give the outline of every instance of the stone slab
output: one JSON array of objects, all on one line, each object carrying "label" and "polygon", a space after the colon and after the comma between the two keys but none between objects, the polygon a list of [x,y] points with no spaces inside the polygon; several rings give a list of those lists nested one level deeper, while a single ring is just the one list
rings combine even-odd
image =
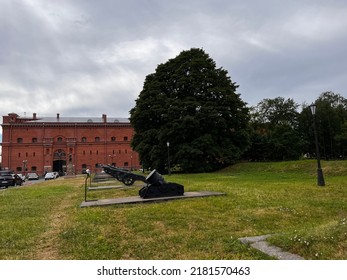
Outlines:
[{"label": "stone slab", "polygon": [[272,235],[261,235],[263,236],[258,236],[241,238],[239,239],[242,243],[247,244],[256,249],[259,250],[268,255],[276,258],[280,260],[305,260],[301,256],[284,251],[280,248],[276,246],[270,245],[266,240],[267,238],[271,236]]},{"label": "stone slab", "polygon": [[204,191],[200,192],[185,192],[184,195],[180,196],[161,197],[157,198],[152,198],[144,199],[139,196],[123,197],[120,198],[106,199],[90,201],[86,201],[82,202],[80,206],[81,208],[88,207],[105,206],[112,205],[127,204],[144,203],[159,202],[163,201],[183,199],[192,198],[206,197],[211,196],[217,196],[226,195],[225,193],[217,192]]}]

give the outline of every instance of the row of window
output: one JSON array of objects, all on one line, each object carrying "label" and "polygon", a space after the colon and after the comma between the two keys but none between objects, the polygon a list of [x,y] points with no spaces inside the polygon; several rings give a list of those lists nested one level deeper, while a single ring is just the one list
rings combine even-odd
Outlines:
[{"label": "row of window", "polygon": [[[63,142],[63,138],[61,137],[59,137],[55,140],[59,143],[61,143]],[[81,140],[82,143],[86,143],[87,141],[87,137],[82,137]],[[17,138],[17,143],[23,143],[23,138]],[[99,137],[95,137],[94,140],[96,142],[100,142],[101,140],[101,138]],[[38,142],[38,138],[32,138],[32,143],[36,143]],[[114,142],[118,139],[115,137],[111,137],[111,141]],[[123,139],[123,141],[129,141],[127,136],[124,136]]]},{"label": "row of window", "polygon": [[[46,154],[48,155],[50,153],[50,149],[46,149]],[[116,155],[117,154],[115,150],[113,150],[112,153],[112,155]],[[29,155],[29,154],[27,151],[25,154],[25,157],[28,157]],[[125,155],[126,153],[127,155],[128,151],[126,148],[124,151]],[[89,153],[89,155],[92,155],[93,153],[94,152],[90,150]],[[99,150],[96,150],[96,155],[99,155]],[[118,154],[121,154],[122,152],[122,150],[118,150]],[[22,153],[18,153],[18,157],[21,157],[22,155]],[[86,155],[86,151],[83,151],[83,155],[85,156]],[[36,155],[35,151],[34,153],[33,151],[33,157],[37,156]],[[64,157],[66,156],[65,153],[61,156]],[[71,151],[70,152],[71,154]]]},{"label": "row of window", "polygon": [[[30,169],[31,172],[35,172],[37,171],[37,167],[36,166],[32,166]],[[83,164],[81,165],[82,169],[82,170],[86,170],[87,168],[87,164]],[[23,168],[21,167],[17,167],[16,170],[18,172],[23,172]],[[129,167],[129,162],[124,162],[123,167]],[[96,163],[95,166],[95,168],[100,168],[100,164],[98,163]],[[30,171],[26,169],[25,171],[28,172]],[[115,164],[113,163],[112,163],[113,165]]]},{"label": "row of window", "polygon": [[[46,154],[49,154],[50,153],[50,149],[47,149],[46,152]],[[128,154],[128,150],[126,148],[124,151],[125,154]],[[93,152],[91,149],[89,152],[89,155],[92,155],[93,153]],[[112,156],[117,154],[114,149],[112,155]],[[18,157],[21,157],[22,155],[23,154],[19,152],[18,155]],[[99,151],[97,149],[96,151],[96,155],[99,155]],[[121,154],[122,152],[122,150],[118,150],[118,154]],[[32,155],[34,158],[36,155],[36,154],[34,151]],[[26,152],[25,155],[25,157],[28,157],[28,152]],[[84,149],[83,154],[84,155],[86,155],[86,151]],[[64,153],[63,157],[67,156]]]}]

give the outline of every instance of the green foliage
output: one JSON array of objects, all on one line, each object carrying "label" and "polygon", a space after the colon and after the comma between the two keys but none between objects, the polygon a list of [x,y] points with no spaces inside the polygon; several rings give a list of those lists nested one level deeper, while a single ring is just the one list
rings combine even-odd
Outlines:
[{"label": "green foliage", "polygon": [[328,159],[331,158],[337,158],[341,155],[344,156],[345,150],[341,142],[344,138],[343,129],[343,125],[347,120],[347,99],[343,98],[341,95],[330,92],[323,92],[320,96],[316,101],[317,109],[317,129],[319,133],[320,144],[322,156]]},{"label": "green foliage", "polygon": [[[313,158],[316,153],[314,132],[313,127],[313,117],[309,106],[304,104],[301,113],[298,112],[298,105],[291,99],[286,100],[280,96],[274,99],[265,99],[252,109],[251,116],[251,125],[252,129],[251,140],[251,147],[243,157],[253,160],[280,160],[297,159],[303,155],[308,155]],[[332,92],[323,92],[315,102],[317,107],[315,117],[317,128],[320,153],[323,158],[330,159],[344,159],[346,155],[347,133],[347,100],[340,95]]]},{"label": "green foliage", "polygon": [[244,103],[236,92],[237,86],[227,75],[227,71],[216,67],[215,63],[202,49],[192,49],[180,53],[177,57],[157,67],[156,72],[148,75],[135,106],[130,112],[130,120],[135,130],[135,134],[132,142],[133,148],[137,151],[144,166],[154,168],[163,171],[167,162],[167,142],[170,142],[171,166],[178,165],[184,172],[198,172],[215,170],[231,163],[240,157],[242,153],[248,145],[248,136],[246,130],[248,119],[248,111]]},{"label": "green foliage", "polygon": [[274,99],[265,99],[258,104],[252,111],[251,125],[253,129],[251,139],[251,147],[245,155],[245,156],[252,160],[289,160],[298,159],[302,153],[302,149],[305,144],[300,135],[297,129],[299,122],[298,118],[299,114],[297,110],[299,106],[291,99],[284,100],[281,96]]}]

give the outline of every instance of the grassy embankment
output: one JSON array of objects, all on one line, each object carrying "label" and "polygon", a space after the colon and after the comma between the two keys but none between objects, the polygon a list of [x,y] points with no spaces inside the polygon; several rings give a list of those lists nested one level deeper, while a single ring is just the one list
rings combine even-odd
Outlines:
[{"label": "grassy embankment", "polygon": [[[166,177],[167,181],[182,183],[185,187],[185,191],[201,191],[205,190],[226,192],[226,196],[171,201],[163,203],[143,204],[86,208],[79,208],[84,198],[84,177],[43,182],[35,185],[9,189],[0,191],[0,259],[268,259],[269,257],[239,242],[239,237],[273,234],[271,242],[289,251],[300,255],[307,259],[347,259],[347,161],[322,162],[327,187],[317,187],[316,182],[316,161],[296,161],[275,163],[240,163],[219,172],[204,174],[183,174]],[[98,199],[137,195],[139,186],[122,190],[88,191],[88,199]]]}]

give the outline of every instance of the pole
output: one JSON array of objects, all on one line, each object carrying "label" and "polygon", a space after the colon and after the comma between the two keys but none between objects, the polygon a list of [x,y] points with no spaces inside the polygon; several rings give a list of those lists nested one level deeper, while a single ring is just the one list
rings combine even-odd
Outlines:
[{"label": "pole", "polygon": [[315,136],[316,153],[317,159],[317,185],[320,186],[325,186],[325,182],[322,169],[321,166],[320,159],[320,155],[319,148],[317,131],[316,124],[315,115],[313,115],[314,134]]},{"label": "pole", "polygon": [[170,155],[169,148],[170,144],[171,143],[167,142],[168,154],[168,176],[171,176],[170,159]]}]

